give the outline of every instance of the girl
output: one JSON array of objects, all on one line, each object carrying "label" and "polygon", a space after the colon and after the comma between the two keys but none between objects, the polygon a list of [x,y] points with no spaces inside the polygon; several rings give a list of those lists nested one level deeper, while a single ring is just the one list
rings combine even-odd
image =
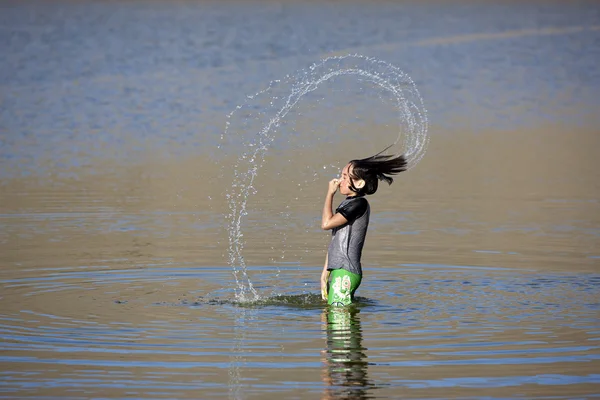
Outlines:
[{"label": "girl", "polygon": [[[362,278],[361,255],[367,231],[370,213],[370,207],[365,195],[372,195],[377,191],[379,179],[389,184],[393,183],[393,178],[389,176],[406,170],[407,163],[404,156],[381,155],[381,152],[373,156],[364,159],[351,161],[342,169],[341,179],[334,179],[330,181],[323,209],[321,227],[325,230],[332,230],[332,238],[327,254],[321,277],[321,291],[322,297],[328,304],[341,306],[351,304],[354,298],[354,293],[360,284]],[[339,188],[341,194],[347,196],[333,214],[332,209],[333,196]]]}]

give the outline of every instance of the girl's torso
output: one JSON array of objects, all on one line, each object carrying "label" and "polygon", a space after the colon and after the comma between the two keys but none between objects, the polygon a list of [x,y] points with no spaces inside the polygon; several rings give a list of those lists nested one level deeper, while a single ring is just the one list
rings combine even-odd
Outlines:
[{"label": "girl's torso", "polygon": [[348,197],[336,208],[336,213],[340,213],[346,218],[348,222],[332,231],[332,239],[328,251],[328,269],[330,270],[342,268],[354,273],[362,275],[361,257],[369,221],[370,213],[370,206],[367,200],[363,195],[359,197]]}]

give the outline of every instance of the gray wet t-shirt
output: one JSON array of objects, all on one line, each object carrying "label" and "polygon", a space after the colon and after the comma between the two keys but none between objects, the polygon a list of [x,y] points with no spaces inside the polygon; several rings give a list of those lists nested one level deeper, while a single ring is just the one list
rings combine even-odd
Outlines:
[{"label": "gray wet t-shirt", "polygon": [[336,213],[339,213],[347,219],[347,223],[332,230],[332,239],[328,249],[328,264],[327,269],[332,270],[341,268],[356,274],[362,275],[361,258],[362,250],[365,240],[370,214],[370,207],[366,198],[359,196],[354,197],[348,197],[336,208]]}]

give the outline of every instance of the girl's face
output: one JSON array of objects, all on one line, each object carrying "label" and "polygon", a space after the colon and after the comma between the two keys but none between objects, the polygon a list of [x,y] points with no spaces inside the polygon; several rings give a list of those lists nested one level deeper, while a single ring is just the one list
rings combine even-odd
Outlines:
[{"label": "girl's face", "polygon": [[[349,162],[343,169],[341,174],[340,181],[339,190],[341,194],[348,196],[354,196],[357,194],[351,190],[351,178],[353,166]],[[360,188],[364,185],[364,181],[355,179],[352,182],[356,188]]]}]

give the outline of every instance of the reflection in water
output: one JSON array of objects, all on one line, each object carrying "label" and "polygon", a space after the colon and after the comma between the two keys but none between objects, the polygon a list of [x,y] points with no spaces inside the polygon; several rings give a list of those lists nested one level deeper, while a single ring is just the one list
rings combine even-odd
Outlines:
[{"label": "reflection in water", "polygon": [[228,382],[229,394],[229,399],[238,399],[242,397],[241,386],[241,376],[240,371],[246,360],[244,353],[246,347],[248,326],[255,318],[255,314],[254,310],[241,308],[241,309],[235,311],[234,334],[234,343],[231,350],[229,370],[229,378]]},{"label": "reflection in water", "polygon": [[367,376],[367,365],[365,349],[362,345],[362,332],[359,315],[359,309],[353,307],[328,307],[323,313],[322,317],[327,335],[327,347],[322,353],[324,357],[323,380],[326,385],[322,399],[368,399],[367,392],[370,387]]}]

